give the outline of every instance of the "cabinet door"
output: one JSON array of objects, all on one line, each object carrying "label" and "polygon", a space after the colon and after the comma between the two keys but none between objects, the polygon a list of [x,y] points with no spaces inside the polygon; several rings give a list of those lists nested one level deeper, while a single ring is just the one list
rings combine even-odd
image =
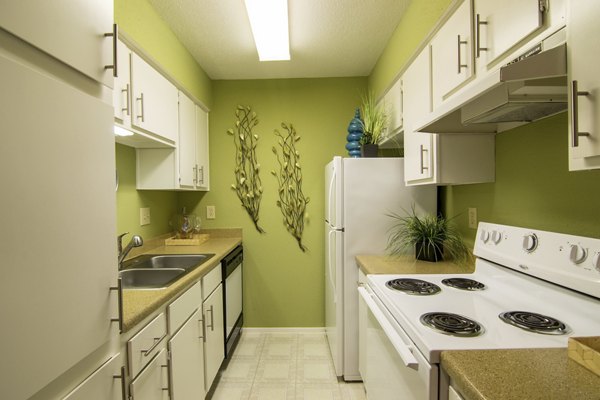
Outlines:
[{"label": "cabinet door", "polygon": [[180,91],[179,94],[179,142],[177,147],[179,163],[179,185],[188,188],[194,188],[196,183],[196,116],[195,103]]},{"label": "cabinet door", "polygon": [[205,348],[205,382],[207,390],[209,390],[224,359],[224,328],[223,305],[223,296],[222,285],[220,284],[215,290],[205,301],[203,305],[206,335]]},{"label": "cabinet door", "polygon": [[472,48],[471,18],[472,14],[471,0],[464,0],[452,15],[437,33],[431,42],[432,54],[432,73],[433,109],[437,108],[453,91],[469,80],[474,75]]},{"label": "cabinet door", "polygon": [[419,120],[430,112],[431,108],[430,81],[430,48],[426,46],[405,72],[402,79],[405,100],[404,105],[404,146],[405,168],[405,180],[407,184],[432,179],[434,170],[433,157],[434,147],[433,134],[417,132],[413,130],[415,121]]},{"label": "cabinet door", "polygon": [[113,65],[113,37],[104,37],[104,33],[111,33],[113,29],[113,2],[102,0],[88,0],[84,1],[72,0],[43,1],[29,0],[0,0],[0,27],[19,37],[45,52],[60,60],[93,79],[109,87],[113,87],[113,74],[112,69],[104,69],[105,65]]},{"label": "cabinet door", "polygon": [[176,143],[178,134],[178,112],[177,108],[178,102],[178,89],[163,76],[136,54],[132,52],[131,59],[131,81],[133,88],[133,111],[132,124],[141,129]]},{"label": "cabinet door", "polygon": [[133,400],[169,400],[169,384],[168,375],[167,352],[163,348],[149,364],[130,385],[130,395]]},{"label": "cabinet door", "polygon": [[[543,14],[540,10],[539,0],[505,0],[501,2],[494,0],[474,0],[475,18],[475,31],[480,35],[476,37],[475,50],[478,65],[483,72],[486,66],[496,60],[505,53],[510,50],[529,35],[542,27],[543,19]],[[479,51],[476,49],[479,44]]]},{"label": "cabinet door", "polygon": [[5,189],[2,197],[0,243],[3,271],[0,287],[0,314],[8,328],[3,330],[0,352],[9,361],[0,370],[0,384],[3,398],[20,399],[29,397],[109,340],[116,332],[116,324],[111,324],[111,318],[117,315],[116,294],[111,294],[110,287],[116,285],[117,277],[115,234],[115,169],[112,106],[32,69],[0,56],[0,74],[3,80],[0,95],[0,132],[4,132],[0,155],[0,181]]},{"label": "cabinet door", "polygon": [[403,125],[403,106],[402,101],[403,99],[402,82],[399,78],[386,94],[383,99],[383,105],[388,116],[388,128],[386,133],[386,137],[389,137],[401,130]]},{"label": "cabinet door", "polygon": [[115,120],[125,125],[130,125],[131,121],[131,95],[130,72],[130,64],[131,52],[127,46],[119,40],[117,43],[118,65],[118,77],[114,79],[113,102]]},{"label": "cabinet door", "polygon": [[126,400],[124,386],[125,375],[124,368],[121,357],[118,353],[107,361],[83,382],[67,395],[63,400]]},{"label": "cabinet door", "polygon": [[210,187],[210,178],[209,174],[210,170],[209,161],[209,119],[208,112],[197,106],[196,107],[196,128],[197,132],[196,137],[196,152],[197,172],[198,176],[197,181],[197,189],[209,191]]},{"label": "cabinet door", "polygon": [[171,400],[203,399],[205,394],[204,377],[204,344],[203,323],[201,310],[197,309],[172,339],[169,341],[170,361],[171,387]]},{"label": "cabinet door", "polygon": [[[593,157],[600,155],[600,101],[597,96],[600,91],[600,81],[597,70],[598,61],[599,57],[597,39],[600,35],[600,27],[597,22],[597,18],[600,14],[600,2],[593,0],[579,0],[569,2],[568,22],[567,26],[568,60],[570,79],[569,140],[570,170],[600,168],[600,157]],[[578,125],[576,131],[588,133],[590,136],[578,136],[578,143],[574,142],[574,125]],[[579,95],[573,93],[573,82],[576,82]],[[589,92],[586,96],[583,92]]]}]

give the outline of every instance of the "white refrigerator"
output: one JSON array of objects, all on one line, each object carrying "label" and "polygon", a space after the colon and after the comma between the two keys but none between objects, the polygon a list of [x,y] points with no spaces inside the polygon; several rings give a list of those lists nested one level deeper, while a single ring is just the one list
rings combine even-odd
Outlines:
[{"label": "white refrigerator", "polygon": [[361,380],[358,368],[358,294],[357,290],[358,270],[355,256],[361,254],[385,254],[388,236],[395,220],[389,216],[390,213],[402,214],[411,211],[413,205],[417,214],[437,212],[437,187],[425,186],[405,187],[404,182],[404,158],[349,158],[335,157],[325,168],[325,238],[326,242],[325,259],[325,300],[326,332],[337,375],[347,381]]}]

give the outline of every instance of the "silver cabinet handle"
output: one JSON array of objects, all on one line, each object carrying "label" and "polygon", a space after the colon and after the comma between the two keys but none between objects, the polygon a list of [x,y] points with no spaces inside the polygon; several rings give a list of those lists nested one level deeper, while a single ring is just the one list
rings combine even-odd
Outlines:
[{"label": "silver cabinet handle", "polygon": [[426,170],[430,169],[424,165],[424,152],[427,152],[428,150],[429,149],[425,149],[423,145],[420,145],[420,173],[423,174],[425,170]]},{"label": "silver cabinet handle", "polygon": [[125,111],[128,116],[130,116],[130,84],[128,83],[125,88],[121,90],[121,93],[125,93],[125,107],[121,108],[121,111]]},{"label": "silver cabinet handle", "polygon": [[201,330],[202,332],[200,336],[198,336],[199,339],[203,339],[204,342],[205,338],[205,332],[204,319],[198,319],[198,323],[202,324],[201,325]]},{"label": "silver cabinet handle", "polygon": [[[169,398],[172,398],[171,387],[171,375],[172,375],[170,367],[168,363],[167,365],[161,365],[161,368],[167,368],[167,387],[161,387],[162,391],[167,391],[169,395]],[[170,363],[170,361],[167,362]]]},{"label": "silver cabinet handle", "polygon": [[104,69],[113,69],[113,77],[118,77],[118,58],[117,54],[118,34],[118,25],[113,23],[113,31],[109,33],[105,33],[103,37],[112,37],[113,51],[113,65],[104,65]]},{"label": "silver cabinet handle", "polygon": [[459,75],[461,72],[462,68],[466,68],[469,66],[466,64],[461,64],[461,45],[463,44],[467,45],[467,41],[462,41],[460,35],[461,34],[457,35],[457,65],[458,69],[457,70]]},{"label": "silver cabinet handle", "polygon": [[204,184],[204,168],[202,165],[199,169],[199,173],[200,171],[201,173],[200,177],[198,181],[203,184]]},{"label": "silver cabinet handle", "polygon": [[126,394],[126,386],[125,371],[125,367],[121,365],[120,371],[120,375],[113,375],[113,379],[120,379],[121,381],[121,395],[122,400],[126,400],[127,399]]},{"label": "silver cabinet handle", "polygon": [[203,342],[206,342],[206,327],[205,320],[204,318],[200,320],[202,324],[202,336]]},{"label": "silver cabinet handle", "polygon": [[572,80],[572,87],[571,120],[571,126],[572,130],[571,145],[573,147],[579,147],[579,136],[590,136],[590,132],[579,132],[578,113],[578,96],[588,96],[590,93],[587,91],[578,91],[578,84],[577,80]]},{"label": "silver cabinet handle", "polygon": [[110,286],[109,291],[115,291],[117,292],[118,300],[118,318],[113,318],[112,317],[111,322],[117,322],[119,327],[119,332],[122,333],[123,329],[123,308],[122,303],[123,305],[122,298],[122,283],[121,278],[118,278],[116,287],[111,287]]},{"label": "silver cabinet handle", "polygon": [[210,328],[212,332],[213,330],[214,332],[214,314],[213,305],[211,305],[209,309],[209,310],[206,311],[211,313],[211,321],[210,325],[207,325],[207,328]]},{"label": "silver cabinet handle", "polygon": [[196,164],[193,168],[194,174],[194,180],[193,178],[194,183],[198,183],[198,167]]},{"label": "silver cabinet handle", "polygon": [[136,117],[142,120],[140,121],[143,122],[144,122],[144,99],[143,92],[141,92],[140,95],[140,97],[136,98],[136,101],[140,101],[140,109],[141,113]]},{"label": "silver cabinet handle", "polygon": [[161,337],[155,338],[157,337],[153,338],[153,344],[149,349],[145,350],[141,350],[141,352],[145,357],[149,355],[158,345],[162,340],[164,338],[168,335],[165,333]]},{"label": "silver cabinet handle", "polygon": [[480,29],[481,25],[486,25],[489,23],[486,21],[482,21],[480,18],[480,14],[476,14],[476,58],[480,58],[480,52],[483,51],[488,51],[488,47],[481,47],[480,42],[481,44],[480,37]]}]

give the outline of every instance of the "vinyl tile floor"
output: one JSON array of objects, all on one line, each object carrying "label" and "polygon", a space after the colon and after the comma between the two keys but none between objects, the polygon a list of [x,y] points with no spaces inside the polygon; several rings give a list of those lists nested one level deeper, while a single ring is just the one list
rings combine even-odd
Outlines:
[{"label": "vinyl tile floor", "polygon": [[211,399],[218,400],[366,400],[363,383],[354,383],[338,382],[328,346],[326,337],[324,333],[259,332],[246,330],[242,332],[240,340],[228,364],[218,375],[218,380]]}]

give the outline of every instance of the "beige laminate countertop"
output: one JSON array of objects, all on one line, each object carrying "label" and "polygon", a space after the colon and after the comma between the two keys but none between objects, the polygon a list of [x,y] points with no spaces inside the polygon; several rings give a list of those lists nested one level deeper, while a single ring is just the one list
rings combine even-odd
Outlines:
[{"label": "beige laminate countertop", "polygon": [[218,265],[221,259],[242,242],[241,230],[233,230],[240,233],[222,237],[212,234],[209,240],[197,246],[161,246],[152,248],[145,252],[151,254],[187,254],[210,253],[215,254],[212,258],[191,272],[164,289],[131,289],[123,290],[122,298],[123,310],[123,332],[127,332],[168,301],[184,291],[193,283],[205,275]]},{"label": "beige laminate countertop", "polygon": [[451,262],[442,261],[440,262],[426,262],[417,260],[412,256],[397,256],[365,255],[359,255],[355,257],[361,270],[366,274],[445,274],[474,273],[474,265],[466,266],[460,266]]},{"label": "beige laminate countertop", "polygon": [[575,362],[568,357],[567,348],[562,349],[533,349],[446,351],[441,353],[441,365],[452,379],[453,384],[467,400],[547,400],[600,400],[600,378]]}]

